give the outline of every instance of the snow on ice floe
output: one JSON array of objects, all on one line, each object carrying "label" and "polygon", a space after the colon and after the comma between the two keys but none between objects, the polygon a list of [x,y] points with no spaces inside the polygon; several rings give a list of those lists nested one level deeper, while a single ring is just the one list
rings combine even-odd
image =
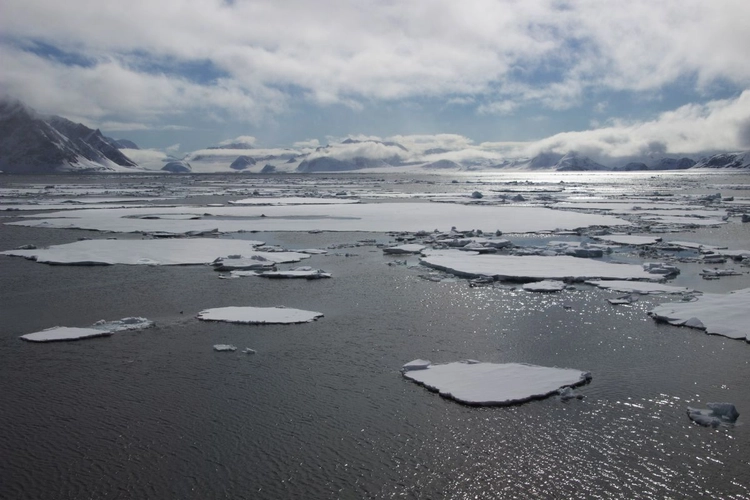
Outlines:
[{"label": "snow on ice floe", "polygon": [[433,252],[420,260],[421,264],[467,278],[492,277],[497,280],[528,281],[551,279],[570,281],[583,281],[589,279],[634,279],[653,280],[654,276],[637,265],[612,263],[589,259],[583,259],[570,256],[516,256],[487,254],[473,255],[458,251]]},{"label": "snow on ice floe", "polygon": [[90,328],[66,327],[59,326],[28,334],[22,335],[20,338],[27,341],[38,342],[70,341],[96,337],[109,336],[116,332],[130,330],[137,330],[151,327],[155,324],[146,318],[136,317],[128,317],[120,320],[110,321],[101,320],[95,323]]},{"label": "snow on ice floe", "polygon": [[246,258],[257,256],[272,262],[281,263],[297,262],[303,259],[310,258],[308,254],[293,252],[256,252],[253,248],[262,242],[205,238],[186,239],[142,240],[87,240],[52,246],[42,249],[16,250],[5,251],[0,254],[30,258],[42,263],[66,265],[112,265],[117,264],[140,265],[186,265],[209,264],[214,262],[218,256],[240,255]]},{"label": "snow on ice floe", "polygon": [[281,307],[236,307],[227,307],[208,309],[202,311],[197,315],[198,319],[206,321],[215,321],[244,324],[289,324],[310,322],[323,316],[323,314],[318,312]]},{"label": "snow on ice floe", "polygon": [[279,197],[275,198],[267,197],[254,197],[233,201],[229,201],[230,204],[237,205],[277,206],[286,205],[314,205],[337,204],[348,204],[359,203],[360,201],[356,199],[340,198],[306,197]]},{"label": "snow on ice floe", "polygon": [[[452,226],[511,233],[574,229],[592,226],[632,226],[630,222],[613,216],[572,212],[539,207],[462,205],[427,203],[358,203],[332,205],[254,206],[236,206],[211,208],[209,216],[205,215],[206,207],[187,207],[165,208],[153,206],[146,209],[77,210],[51,213],[36,217],[30,216],[7,224],[35,227],[88,229],[102,231],[182,234],[195,231],[207,231],[216,229],[222,233],[244,231],[361,231],[378,232],[401,231],[415,232],[429,228],[448,230]],[[142,215],[167,216],[171,214],[194,214],[201,218],[184,220],[142,219]]]},{"label": "snow on ice floe", "polygon": [[405,365],[402,369],[403,376],[445,397],[467,405],[484,406],[500,406],[516,404],[557,394],[561,388],[583,385],[591,380],[591,373],[572,369],[551,368],[527,364],[512,363],[500,364],[478,362],[474,360],[433,365],[424,360],[415,360]]},{"label": "snow on ice floe", "polygon": [[734,339],[744,339],[750,342],[750,325],[748,325],[748,312],[750,308],[750,287],[725,294],[705,294],[690,302],[664,303],[652,309],[649,313],[655,320],[666,322],[678,326],[685,326],[705,330],[707,334],[720,335]]},{"label": "snow on ice floe", "polygon": [[586,283],[605,289],[626,293],[651,294],[676,294],[691,293],[695,291],[685,287],[674,286],[651,282],[618,280],[587,280]]},{"label": "snow on ice floe", "polygon": [[396,246],[383,248],[383,253],[388,254],[400,255],[403,254],[415,254],[419,253],[427,247],[425,245],[417,244],[404,244]]},{"label": "snow on ice floe", "polygon": [[522,288],[527,291],[538,292],[556,292],[564,290],[566,288],[566,284],[562,281],[554,280],[543,280],[524,284]]},{"label": "snow on ice floe", "polygon": [[736,422],[737,418],[739,417],[739,413],[734,405],[730,403],[707,403],[707,409],[689,408],[688,406],[687,413],[690,419],[698,424],[703,426],[716,428],[722,425],[732,424]]}]

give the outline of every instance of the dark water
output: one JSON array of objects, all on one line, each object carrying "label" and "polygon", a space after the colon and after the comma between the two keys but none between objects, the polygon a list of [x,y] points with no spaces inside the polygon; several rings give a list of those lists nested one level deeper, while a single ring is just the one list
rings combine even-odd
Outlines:
[{"label": "dark water", "polygon": [[[510,286],[470,288],[465,281],[434,283],[419,278],[423,270],[390,265],[378,248],[368,245],[339,250],[351,255],[314,256],[306,263],[333,272],[333,280],[306,281],[245,279],[222,280],[208,267],[63,267],[0,256],[0,498],[525,498],[750,498],[750,426],[743,423],[750,408],[750,344],[656,323],[645,312],[663,299],[645,297],[631,307],[613,307],[604,300],[616,294],[583,286],[554,295],[525,293]],[[524,362],[592,371],[594,381],[581,389],[586,399],[564,403],[554,398],[506,408],[466,408],[402,379],[398,367],[416,357],[441,362],[470,358],[493,362]],[[236,305],[272,306],[281,305],[324,312],[316,323],[287,326],[246,326],[198,322],[193,316],[203,308]],[[79,326],[134,315],[156,320],[156,328],[79,342],[36,344],[19,341],[17,336],[55,325]],[[48,244],[107,235],[75,230],[49,230],[1,226],[0,245],[5,250],[25,243]],[[711,401],[731,401],[743,414],[734,428],[706,429],[690,424],[684,409]],[[296,249],[385,237],[363,233],[276,234],[265,239]],[[256,355],[213,352],[216,342],[257,349]]]}]

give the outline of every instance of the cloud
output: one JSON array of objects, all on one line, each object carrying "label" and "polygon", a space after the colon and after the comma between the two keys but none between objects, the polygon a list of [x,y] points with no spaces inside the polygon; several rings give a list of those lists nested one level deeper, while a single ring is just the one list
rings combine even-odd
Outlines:
[{"label": "cloud", "polygon": [[[84,1],[4,0],[0,26],[4,39],[0,85],[44,109],[77,110],[88,117],[115,116],[121,121],[136,115],[154,120],[190,110],[215,108],[233,119],[253,122],[284,110],[288,100],[301,97],[320,105],[342,103],[356,110],[369,102],[437,97],[456,103],[476,103],[482,113],[507,113],[526,103],[537,103],[555,110],[575,106],[588,91],[660,92],[665,86],[687,84],[701,91],[726,82],[741,89],[750,86],[750,65],[746,64],[750,33],[746,26],[750,5],[746,0],[703,1],[695,0],[570,2],[557,0],[465,0],[406,1],[402,2],[319,0],[209,2],[196,0],[131,0],[128,4]],[[36,54],[29,48],[41,41],[91,63],[86,66],[67,65]],[[183,68],[199,65],[211,68],[210,82],[204,82]]]},{"label": "cloud", "polygon": [[318,139],[308,139],[310,140],[298,141],[293,143],[293,148],[302,150],[309,149],[314,149],[320,146],[320,143]]},{"label": "cloud", "polygon": [[242,135],[233,139],[229,139],[222,141],[217,144],[220,146],[224,146],[232,144],[241,143],[248,144],[252,145],[256,143],[256,138],[253,136],[246,135]]},{"label": "cloud", "polygon": [[177,144],[172,145],[165,148],[164,149],[165,152],[170,154],[175,153],[179,151],[181,146],[178,142]]}]

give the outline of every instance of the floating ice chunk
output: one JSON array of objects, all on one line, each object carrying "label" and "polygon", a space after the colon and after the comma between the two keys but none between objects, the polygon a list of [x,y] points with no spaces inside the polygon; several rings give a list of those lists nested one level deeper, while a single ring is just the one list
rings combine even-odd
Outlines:
[{"label": "floating ice chunk", "polygon": [[525,290],[535,292],[556,292],[564,290],[566,288],[566,284],[564,282],[556,280],[544,280],[536,282],[526,283],[521,287]]},{"label": "floating ice chunk", "polygon": [[649,236],[641,236],[625,234],[611,234],[609,235],[594,236],[595,239],[619,244],[636,246],[651,245],[663,240],[659,237]]},{"label": "floating ice chunk", "polygon": [[280,279],[304,279],[311,280],[327,278],[331,278],[331,274],[319,269],[314,269],[307,266],[303,266],[284,271],[267,271],[259,273],[258,276],[262,277]]},{"label": "floating ice chunk", "polygon": [[679,274],[680,270],[675,266],[669,264],[657,262],[649,262],[643,264],[643,269],[651,274],[655,274],[662,275],[666,276]]},{"label": "floating ice chunk", "polygon": [[233,255],[226,257],[217,258],[212,264],[215,270],[220,272],[238,270],[269,270],[275,268],[276,262],[264,256],[258,254],[244,257],[240,255]]},{"label": "floating ice chunk", "polygon": [[227,202],[232,205],[245,205],[268,206],[297,205],[316,205],[339,204],[355,204],[361,201],[357,199],[337,198],[309,197],[255,197],[232,201]]},{"label": "floating ice chunk", "polygon": [[403,365],[401,370],[405,372],[407,371],[427,369],[431,364],[430,360],[417,359],[407,363]]},{"label": "floating ice chunk", "polygon": [[700,409],[688,407],[687,412],[689,418],[700,425],[708,427],[718,427],[723,424],[735,423],[740,414],[732,403],[707,403],[708,409]]},{"label": "floating ice chunk", "polygon": [[562,401],[567,401],[573,399],[582,399],[583,395],[577,392],[572,388],[568,386],[558,390],[558,393]]},{"label": "floating ice chunk", "polygon": [[588,280],[586,283],[605,289],[628,293],[651,294],[656,294],[665,293],[670,294],[675,293],[690,293],[695,291],[685,287],[681,287],[666,285],[660,283],[637,281],[611,280]]},{"label": "floating ice chunk", "polygon": [[731,268],[727,268],[723,269],[715,268],[711,269],[705,268],[700,272],[701,276],[706,277],[715,277],[715,278],[727,276],[732,276],[741,275],[741,273]]},{"label": "floating ice chunk", "polygon": [[246,354],[256,354],[257,351],[248,347],[246,347],[242,352]]},{"label": "floating ice chunk", "polygon": [[562,387],[583,385],[592,379],[590,373],[572,369],[551,368],[526,364],[511,363],[505,364],[455,362],[446,364],[431,365],[423,369],[402,371],[403,376],[433,391],[439,392],[441,396],[469,405],[482,406],[495,406],[515,404],[546,397],[556,393]]},{"label": "floating ice chunk", "polygon": [[38,332],[22,335],[20,338],[24,340],[35,342],[70,341],[111,335],[115,332],[148,328],[154,326],[154,322],[142,317],[128,317],[120,320],[110,321],[101,320],[95,323],[90,328],[65,327],[55,327]]},{"label": "floating ice chunk", "polygon": [[615,305],[628,305],[638,301],[638,296],[632,295],[626,295],[621,297],[613,298],[608,298],[607,300],[610,304]]},{"label": "floating ice chunk", "polygon": [[302,249],[300,250],[296,250],[297,252],[304,253],[312,255],[320,255],[329,253],[325,250],[319,249]]},{"label": "floating ice chunk", "polygon": [[750,342],[750,326],[748,326],[748,310],[750,310],[750,287],[725,294],[706,294],[690,302],[664,303],[652,309],[649,313],[655,320],[669,323],[673,325],[704,329],[707,334],[720,335],[735,339],[744,339]]},{"label": "floating ice chunk", "polygon": [[213,346],[214,350],[219,352],[236,351],[237,347],[233,345],[225,344],[217,344]]},{"label": "floating ice chunk", "polygon": [[108,336],[113,335],[111,331],[92,328],[60,327],[58,326],[41,331],[23,335],[20,338],[27,341],[38,342],[70,341],[96,337]]},{"label": "floating ice chunk", "polygon": [[190,238],[188,239],[142,240],[87,240],[66,244],[52,246],[45,249],[23,250],[12,250],[0,252],[1,254],[31,258],[41,263],[75,265],[106,265],[119,264],[142,265],[170,265],[211,264],[218,256],[236,254],[246,257],[258,256],[277,263],[294,262],[309,258],[308,254],[293,252],[272,252],[268,253],[256,252],[252,249],[262,242],[207,238]]},{"label": "floating ice chunk", "polygon": [[244,324],[289,324],[310,322],[323,316],[323,313],[282,307],[251,307],[227,307],[207,309],[198,313],[197,318],[206,321],[217,321]]},{"label": "floating ice chunk", "polygon": [[431,252],[428,256],[419,259],[423,265],[464,277],[472,278],[487,276],[500,280],[512,280],[523,281],[553,279],[568,281],[583,281],[589,279],[654,279],[654,276],[643,270],[640,265],[618,264],[568,256],[520,256],[498,255],[471,255],[456,251]]},{"label": "floating ice chunk", "polygon": [[424,245],[416,244],[405,244],[398,246],[383,248],[383,253],[388,254],[415,254],[419,253],[426,248]]}]

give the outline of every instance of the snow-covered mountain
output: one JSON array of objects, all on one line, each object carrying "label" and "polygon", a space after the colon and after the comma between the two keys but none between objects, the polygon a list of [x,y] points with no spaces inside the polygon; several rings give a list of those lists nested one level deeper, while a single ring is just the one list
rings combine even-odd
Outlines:
[{"label": "snow-covered mountain", "polygon": [[124,155],[113,143],[100,132],[58,116],[46,116],[39,114],[19,101],[5,99],[0,101],[0,170],[9,173],[44,173],[76,171],[125,171],[138,169],[137,164]]},{"label": "snow-covered mountain", "polygon": [[693,168],[730,169],[750,169],[750,151],[742,151],[744,152],[726,153],[720,153],[707,158],[702,159],[695,164]]}]

